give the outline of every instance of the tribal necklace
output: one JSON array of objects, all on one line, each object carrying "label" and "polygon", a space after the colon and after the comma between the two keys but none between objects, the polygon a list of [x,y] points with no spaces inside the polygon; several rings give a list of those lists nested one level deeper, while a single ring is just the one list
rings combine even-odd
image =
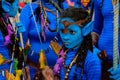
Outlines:
[{"label": "tribal necklace", "polygon": [[[68,66],[65,65],[65,61],[68,51],[68,50],[63,51],[65,50],[63,49],[62,49],[59,54],[59,57],[56,63],[56,65],[55,65],[53,70],[56,76],[59,76],[60,69],[63,65],[64,70],[64,74],[65,74],[64,80],[68,80],[68,77],[71,70],[72,66],[76,64],[76,66],[75,71],[77,67],[78,64],[79,67],[79,63],[77,64],[77,61],[78,57],[83,56],[82,53],[84,51],[83,49],[81,53],[77,52],[75,56],[73,58]],[[83,74],[84,73],[83,68],[84,61],[82,65],[82,70],[81,74]],[[79,51],[79,50],[78,49],[78,51]],[[85,58],[85,57],[84,56],[84,58]],[[76,78],[76,75],[75,76]],[[82,78],[82,75],[81,76]]]},{"label": "tribal necklace", "polygon": [[[64,67],[64,73],[65,73],[65,77],[64,77],[64,80],[68,80],[68,77],[72,67],[74,64],[76,64],[76,60],[78,56],[78,54],[76,54],[76,56],[72,60],[68,66],[65,65],[65,57],[64,56],[63,67]],[[65,56],[66,56],[66,55]]]}]

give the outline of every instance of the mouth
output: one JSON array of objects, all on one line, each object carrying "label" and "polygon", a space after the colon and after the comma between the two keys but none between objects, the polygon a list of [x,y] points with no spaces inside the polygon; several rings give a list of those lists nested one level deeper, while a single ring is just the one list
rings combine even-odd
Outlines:
[{"label": "mouth", "polygon": [[67,42],[62,43],[66,46],[67,46],[71,43]]}]

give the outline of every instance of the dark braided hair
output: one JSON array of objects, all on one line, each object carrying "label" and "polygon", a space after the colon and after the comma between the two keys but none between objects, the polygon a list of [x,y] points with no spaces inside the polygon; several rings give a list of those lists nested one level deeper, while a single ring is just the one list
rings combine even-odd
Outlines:
[{"label": "dark braided hair", "polygon": [[[83,67],[84,66],[84,62],[87,54],[88,49],[89,50],[93,52],[92,39],[91,34],[87,34],[89,35],[85,36],[83,41],[77,53],[78,54],[79,54],[77,59],[76,62],[78,65],[79,66]],[[79,65],[79,63],[82,63],[82,65]]]}]

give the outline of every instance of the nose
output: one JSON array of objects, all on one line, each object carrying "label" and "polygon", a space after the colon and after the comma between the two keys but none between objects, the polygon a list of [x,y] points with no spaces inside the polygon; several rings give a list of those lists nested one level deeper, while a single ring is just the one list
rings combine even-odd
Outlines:
[{"label": "nose", "polygon": [[63,38],[64,41],[69,40],[70,37],[69,34],[65,34],[64,33]]}]

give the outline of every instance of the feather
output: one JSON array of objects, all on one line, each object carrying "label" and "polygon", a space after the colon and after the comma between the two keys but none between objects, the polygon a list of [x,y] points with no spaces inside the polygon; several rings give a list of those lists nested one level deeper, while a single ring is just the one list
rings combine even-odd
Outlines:
[{"label": "feather", "polygon": [[46,66],[46,59],[44,53],[44,51],[42,49],[39,54],[39,59],[40,69],[44,69]]}]

